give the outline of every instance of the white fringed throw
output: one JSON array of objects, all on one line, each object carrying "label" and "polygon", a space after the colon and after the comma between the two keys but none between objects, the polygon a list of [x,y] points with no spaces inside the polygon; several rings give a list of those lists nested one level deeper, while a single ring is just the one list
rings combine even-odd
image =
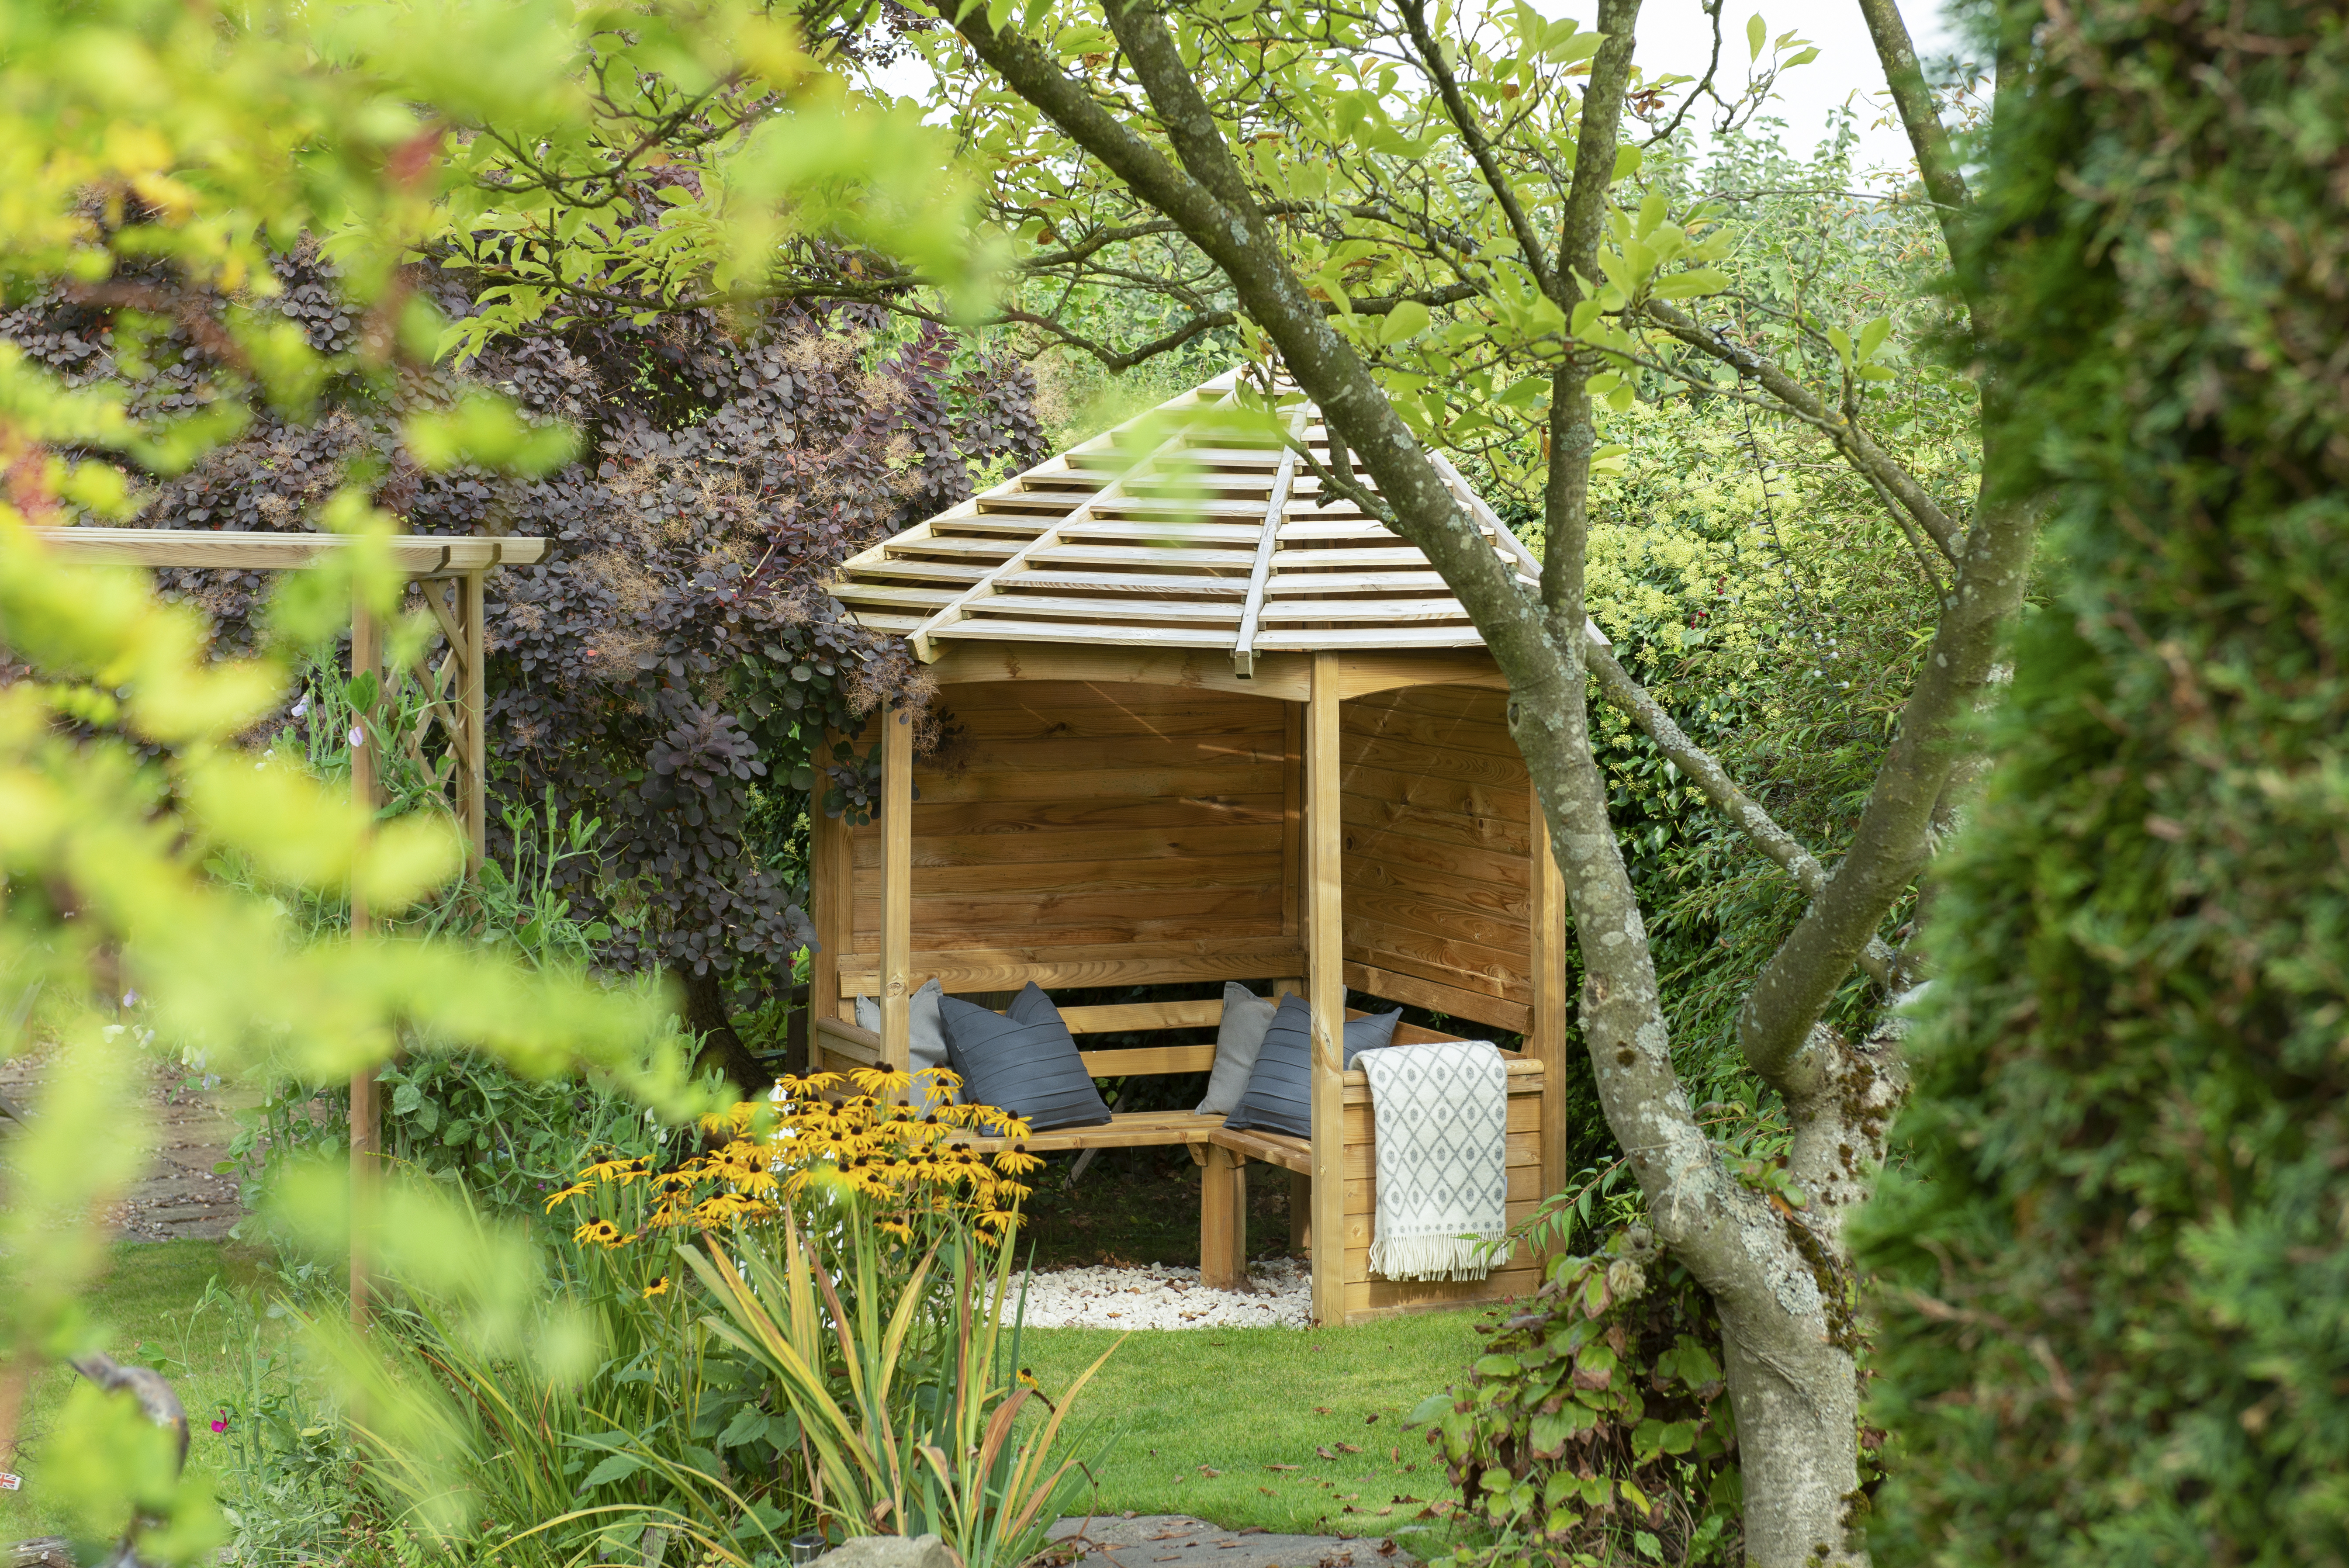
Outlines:
[{"label": "white fringed throw", "polygon": [[1395,1280],[1483,1280],[1489,1270],[1488,1252],[1478,1243],[1501,1240],[1506,1228],[1506,1069],[1495,1045],[1485,1042],[1446,1042],[1364,1050],[1355,1062],[1369,1075],[1376,1144],[1376,1216],[1369,1263],[1371,1273]]}]

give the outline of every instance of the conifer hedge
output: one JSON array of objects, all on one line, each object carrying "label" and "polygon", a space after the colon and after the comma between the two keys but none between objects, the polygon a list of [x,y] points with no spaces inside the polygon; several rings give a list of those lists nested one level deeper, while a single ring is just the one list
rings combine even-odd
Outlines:
[{"label": "conifer hedge", "polygon": [[2349,45],[2338,5],[2262,0],[2095,0],[2069,7],[2008,5],[1979,265],[2002,313],[1989,325],[1993,476],[2048,504],[2053,596],[2023,630],[1992,785],[1950,866],[1933,918],[1941,978],[1920,1049],[1908,1153],[1868,1217],[1865,1254],[1880,1277],[1880,1418],[1904,1439],[1878,1542],[1886,1560],[1965,1563],[2335,1563],[2349,1556]]}]

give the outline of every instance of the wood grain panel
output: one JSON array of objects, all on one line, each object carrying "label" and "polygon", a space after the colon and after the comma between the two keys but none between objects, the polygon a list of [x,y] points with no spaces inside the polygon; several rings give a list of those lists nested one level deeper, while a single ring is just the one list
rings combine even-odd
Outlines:
[{"label": "wood grain panel", "polygon": [[[1212,1027],[1220,1021],[1223,1004],[1220,998],[1192,1001],[1076,1006],[1061,1009],[1062,1019],[1073,1034],[1100,1033],[1139,1030]],[[1170,1068],[1166,1071],[1191,1070]]]},{"label": "wood grain panel", "polygon": [[[1279,733],[1282,704],[1234,697],[1210,704],[1198,701],[1200,694],[1174,693],[1177,701],[1162,703],[1136,701],[1131,693],[1156,694],[1153,688],[1102,689],[1058,683],[1039,683],[1037,687],[951,688],[943,696],[954,723],[977,742],[1043,740],[1077,736],[1106,740],[1126,737],[1216,737]],[[1008,692],[1011,699],[1028,698],[1030,691],[1050,692],[1017,705],[1005,700],[977,707],[966,695],[975,691]]]},{"label": "wood grain panel", "polygon": [[[1256,983],[1300,971],[1305,965],[1302,951],[1274,940],[1222,937],[1191,941],[1120,941],[1109,943],[952,949],[920,951],[915,968],[923,978],[936,977],[951,995],[1016,989],[1031,980],[1045,989],[1238,980]],[[869,950],[841,956],[839,984],[843,998],[873,993],[877,982],[877,961]]]},{"label": "wood grain panel", "polygon": [[[1064,860],[936,867],[916,855],[914,865],[925,867],[916,883],[926,898],[973,893],[1085,890],[1148,893],[1163,888],[1222,889],[1261,887],[1274,896],[1277,863],[1263,856],[1106,860],[1079,860],[1087,846],[1071,843],[1065,846],[1073,858]],[[854,883],[859,897],[873,896],[874,871],[860,868]]]},{"label": "wood grain panel", "polygon": [[[1527,858],[1500,851],[1435,843],[1403,833],[1356,827],[1345,832],[1345,847],[1350,865],[1374,860],[1401,883],[1464,898],[1472,907],[1499,909],[1501,905],[1487,900],[1524,901],[1530,898],[1530,870]],[[1466,896],[1470,887],[1495,888],[1490,895]]]},{"label": "wood grain panel", "polygon": [[1349,909],[1365,909],[1376,911],[1376,923],[1445,944],[1448,951],[1476,952],[1513,972],[1530,978],[1529,909],[1512,919],[1472,909],[1461,902],[1424,896],[1413,889],[1386,888],[1348,877]]},{"label": "wood grain panel", "polygon": [[1487,949],[1452,942],[1350,912],[1344,925],[1349,955],[1375,965],[1469,992],[1503,997],[1530,1005],[1530,976],[1523,960]]},{"label": "wood grain panel", "polygon": [[1425,750],[1447,749],[1506,759],[1523,770],[1522,761],[1505,724],[1492,722],[1480,716],[1448,715],[1440,717],[1415,711],[1387,702],[1396,693],[1383,693],[1346,705],[1342,726],[1350,736],[1379,737]]},{"label": "wood grain panel", "polygon": [[[1384,841],[1374,837],[1347,857],[1347,889],[1350,901],[1365,895],[1375,899],[1382,913],[1392,908],[1390,899],[1405,899],[1419,907],[1460,914],[1493,925],[1501,934],[1498,944],[1514,951],[1526,950],[1532,910],[1532,893],[1524,884],[1526,866],[1512,867],[1518,876],[1514,880],[1505,875],[1479,876],[1466,870],[1440,872],[1424,866],[1392,863],[1383,856]],[[1466,927],[1436,934],[1466,934]]]},{"label": "wood grain panel", "polygon": [[1460,1019],[1474,1020],[1503,1030],[1522,1033],[1531,1026],[1531,1010],[1527,1003],[1462,990],[1417,977],[1375,968],[1350,960],[1345,968],[1346,983],[1350,987],[1387,1000],[1423,1007]]},{"label": "wood grain panel", "polygon": [[1450,1310],[1531,1295],[1543,1282],[1540,1269],[1510,1269],[1487,1277],[1485,1281],[1461,1284],[1440,1282],[1371,1281],[1344,1285],[1345,1322],[1349,1324],[1370,1323],[1382,1318]]},{"label": "wood grain panel", "polygon": [[[918,801],[915,807],[917,837],[991,833],[1050,835],[1063,828],[1176,828],[1203,826],[1278,825],[1282,820],[1282,797],[1278,794],[1250,795],[1227,792],[1174,799],[968,802],[949,805]],[[853,842],[861,843],[868,828],[851,829]]]},{"label": "wood grain panel", "polygon": [[[1174,736],[1133,734],[1107,737],[1081,732],[1044,737],[1002,737],[961,744],[951,753],[952,776],[1007,773],[1033,773],[1060,775],[1178,769],[1216,768],[1280,763],[1286,751],[1277,724],[1253,733],[1224,732],[1208,734]],[[938,771],[930,768],[921,774],[926,794]]]},{"label": "wood grain panel", "polygon": [[[1283,829],[1275,824],[1227,826],[1223,824],[1115,830],[1087,828],[1056,833],[1030,827],[979,834],[926,834],[917,806],[914,864],[917,872],[953,867],[999,867],[1010,862],[1061,862],[1088,857],[1122,861],[1147,859],[1201,860],[1217,857],[1257,857],[1276,874],[1283,846]],[[880,848],[876,840],[857,840],[851,848],[852,864],[861,870],[879,866]]]},{"label": "wood grain panel", "polygon": [[1420,778],[1482,785],[1519,794],[1528,790],[1527,774],[1517,756],[1460,749],[1445,742],[1428,743],[1404,737],[1380,736],[1354,731],[1346,734],[1343,748],[1350,776],[1356,768],[1373,766]]},{"label": "wood grain panel", "polygon": [[1365,765],[1349,765],[1344,769],[1342,788],[1345,794],[1400,804],[1415,808],[1504,821],[1522,837],[1531,796],[1521,777],[1514,787],[1464,783]]},{"label": "wood grain panel", "polygon": [[1466,685],[1422,685],[1400,688],[1360,700],[1366,705],[1376,704],[1402,712],[1484,727],[1506,734],[1507,692]]},{"label": "wood grain panel", "polygon": [[[1242,934],[1252,928],[1266,935],[1278,934],[1280,915],[1278,889],[1157,890],[1144,898],[1130,893],[1082,891],[931,898],[916,895],[912,903],[916,948],[968,947],[1000,936],[1051,931],[1054,940],[1070,943],[1106,943],[1127,940],[1173,940]],[[869,906],[877,922],[878,900]]]},{"label": "wood grain panel", "polygon": [[1462,846],[1522,859],[1530,851],[1531,836],[1526,823],[1444,811],[1350,793],[1341,797],[1341,816],[1348,827],[1414,837],[1437,846]]},{"label": "wood grain panel", "polygon": [[[1157,797],[1276,794],[1282,790],[1282,769],[1277,754],[1268,762],[1237,759],[1228,766],[1194,764],[1134,770],[1094,769],[1022,774],[925,774],[919,782],[924,803],[1081,801]],[[1520,795],[1516,809],[1521,816],[1526,806]]]}]

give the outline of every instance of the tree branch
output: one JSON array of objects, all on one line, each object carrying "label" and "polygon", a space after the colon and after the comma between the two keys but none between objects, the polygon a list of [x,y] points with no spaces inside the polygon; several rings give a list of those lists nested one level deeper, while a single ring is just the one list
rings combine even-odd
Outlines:
[{"label": "tree branch", "polygon": [[1436,85],[1446,113],[1473,156],[1485,186],[1501,208],[1544,295],[1557,299],[1557,280],[1548,265],[1543,244],[1462,92],[1439,44],[1429,29],[1421,0],[1402,0],[1399,6],[1424,69]]},{"label": "tree branch", "polygon": [[1704,327],[1670,304],[1651,299],[1640,308],[1676,339],[1754,379],[1788,410],[1827,434],[1848,463],[1896,499],[1953,565],[1960,563],[1959,531],[1951,518],[1904,467],[1875,443],[1861,426],[1813,392],[1775,363]]},{"label": "tree branch", "polygon": [[1921,180],[1934,205],[1952,257],[1960,254],[1957,224],[1971,204],[1971,197],[1896,0],[1858,0],[1899,114],[1917,158]]},{"label": "tree branch", "polygon": [[[1608,649],[1594,639],[1585,649],[1586,661],[1597,679],[1601,695],[1637,724],[1723,815],[1766,856],[1787,871],[1802,893],[1815,898],[1828,885],[1829,874],[1813,853],[1782,826],[1734,781],[1719,762],[1696,744]],[[1878,938],[1861,952],[1860,966],[1881,984],[1890,984],[1897,954]]]},{"label": "tree branch", "polygon": [[1793,1102],[1818,1088],[1827,1064],[1805,1047],[1815,1020],[1929,857],[1932,820],[1958,757],[1957,731],[1989,686],[2002,629],[2022,602],[2033,534],[2027,508],[2012,504],[1983,509],[1968,535],[1960,573],[1847,852],[1762,973],[1739,1011],[1739,1032],[1747,1064]]},{"label": "tree branch", "polygon": [[[1623,100],[1631,71],[1639,0],[1601,0],[1595,26],[1606,37],[1594,57],[1583,100],[1572,178],[1563,206],[1551,298],[1569,317],[1584,296],[1584,281],[1598,274],[1597,251],[1614,170]],[[1545,546],[1540,592],[1554,638],[1578,649],[1587,615],[1585,583],[1589,466],[1599,441],[1588,389],[1591,366],[1583,356],[1568,353],[1552,375],[1548,463],[1544,501]]]}]

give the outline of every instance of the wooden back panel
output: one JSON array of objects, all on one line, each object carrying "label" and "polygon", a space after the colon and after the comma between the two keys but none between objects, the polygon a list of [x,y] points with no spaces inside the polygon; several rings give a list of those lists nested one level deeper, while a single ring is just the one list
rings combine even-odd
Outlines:
[{"label": "wooden back panel", "polygon": [[[1221,999],[1068,1007],[1060,1011],[1073,1035],[1213,1027],[1221,1020]],[[1089,1074],[1096,1077],[1202,1072],[1213,1069],[1216,1046],[1209,1043],[1080,1052]],[[812,1021],[819,1051],[837,1059],[835,1065],[877,1065],[880,1060],[880,1036],[844,1022],[819,1016]],[[1433,1043],[1458,1038],[1409,1024],[1399,1024],[1392,1041],[1397,1044]],[[1365,1017],[1363,1009],[1349,1009],[1349,1018]]]},{"label": "wooden back panel", "polygon": [[[916,971],[921,952],[1040,951],[1131,944],[1144,951],[1199,942],[1265,941],[1293,929],[1294,845],[1287,776],[1295,769],[1286,703],[1254,695],[1191,689],[1070,681],[1019,681],[949,686],[943,700],[958,737],[916,773],[912,931]],[[843,972],[879,949],[882,841],[877,823],[849,832],[851,901]]]},{"label": "wooden back panel", "polygon": [[1506,692],[1448,685],[1404,688],[1365,695],[1342,705],[1340,729],[1345,961],[1348,984],[1510,1029],[1526,1029],[1532,1000],[1532,802],[1526,773],[1506,724]]}]

